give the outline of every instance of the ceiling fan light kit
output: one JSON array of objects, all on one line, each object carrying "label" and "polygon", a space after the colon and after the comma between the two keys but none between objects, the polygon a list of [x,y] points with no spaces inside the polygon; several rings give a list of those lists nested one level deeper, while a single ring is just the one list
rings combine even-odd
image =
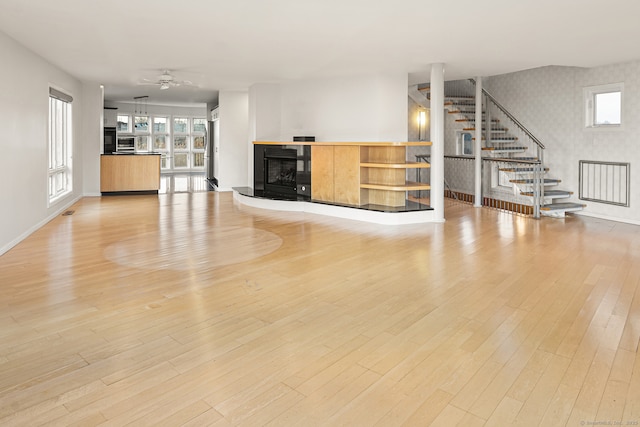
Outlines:
[{"label": "ceiling fan light kit", "polygon": [[157,76],[156,80],[143,79],[139,84],[144,85],[154,85],[159,86],[160,90],[166,90],[172,87],[176,87],[184,85],[198,87],[190,81],[184,80],[176,80],[175,78],[168,69],[164,69],[161,75]]}]

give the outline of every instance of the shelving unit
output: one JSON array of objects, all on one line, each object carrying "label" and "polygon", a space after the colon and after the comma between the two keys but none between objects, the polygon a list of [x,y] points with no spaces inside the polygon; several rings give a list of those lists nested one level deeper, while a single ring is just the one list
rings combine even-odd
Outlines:
[{"label": "shelving unit", "polygon": [[365,146],[360,146],[360,205],[372,204],[396,207],[405,205],[408,191],[430,190],[430,185],[406,180],[407,169],[426,169],[430,167],[430,163],[406,162],[406,146],[430,146],[431,142],[409,142],[401,145]]}]

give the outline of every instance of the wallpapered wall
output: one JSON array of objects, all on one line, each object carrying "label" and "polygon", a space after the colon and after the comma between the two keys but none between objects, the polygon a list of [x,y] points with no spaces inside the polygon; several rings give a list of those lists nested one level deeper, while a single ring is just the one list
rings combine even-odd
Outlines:
[{"label": "wallpapered wall", "polygon": [[[484,80],[484,87],[522,123],[546,145],[545,162],[550,169],[549,176],[563,180],[558,188],[574,191],[573,201],[578,201],[578,170],[579,160],[595,160],[631,163],[630,207],[622,207],[593,202],[582,202],[588,204],[583,214],[640,224],[640,172],[638,168],[640,157],[640,69],[640,60],[635,62],[611,65],[587,69],[570,67],[551,66],[491,77]],[[585,128],[585,103],[583,93],[584,87],[624,82],[622,128],[614,130],[595,130]]]}]

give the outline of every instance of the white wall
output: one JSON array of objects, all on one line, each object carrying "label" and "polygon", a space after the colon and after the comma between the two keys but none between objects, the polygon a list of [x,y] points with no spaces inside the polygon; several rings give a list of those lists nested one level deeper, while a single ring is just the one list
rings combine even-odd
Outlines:
[{"label": "white wall", "polygon": [[[2,152],[0,159],[0,255],[57,215],[83,195],[83,145],[96,143],[90,139],[96,136],[95,127],[99,127],[100,117],[92,117],[95,109],[84,112],[83,103],[90,101],[91,96],[84,96],[82,83],[25,48],[4,34],[0,32],[0,54],[3,59],[0,69],[0,130],[0,148]],[[74,176],[72,193],[51,206],[47,204],[48,166],[47,140],[48,126],[48,94],[50,85],[73,96],[73,139],[74,143],[73,160]]]},{"label": "white wall", "polygon": [[83,137],[82,144],[83,151],[82,174],[83,196],[100,196],[100,155],[103,141],[102,132],[103,96],[103,90],[99,84],[85,82],[82,87],[83,93],[82,99],[83,111],[84,116],[82,133]]},{"label": "white wall", "polygon": [[316,141],[337,142],[360,141],[370,142],[383,141],[408,141],[408,113],[407,108],[408,86],[408,78],[406,74],[381,74],[286,82],[275,84],[260,83],[252,86],[249,91],[250,115],[248,158],[248,183],[253,184],[253,150],[252,141],[292,141],[294,136],[315,136]]},{"label": "white wall", "polygon": [[249,133],[249,94],[245,91],[220,91],[219,96],[220,138],[218,155],[220,168],[216,173],[219,191],[231,191],[232,187],[243,187],[248,186],[248,177]]},{"label": "white wall", "polygon": [[[356,76],[287,82],[277,85],[261,86],[253,89],[252,103],[257,102],[256,113],[256,139],[290,141],[296,135],[308,135],[315,136],[317,141],[339,142],[344,141],[407,141],[407,92],[408,82],[406,74],[379,74],[375,75]],[[276,122],[280,131],[276,134]]]},{"label": "white wall", "polygon": [[[638,149],[638,135],[640,131],[640,61],[588,69],[552,66],[486,78],[486,89],[546,145],[545,162],[550,168],[549,176],[563,180],[559,188],[574,191],[573,201],[578,201],[578,160],[596,160],[631,163],[631,207],[622,207],[593,202],[579,201],[588,205],[583,214],[640,224],[640,172],[638,168],[640,153]],[[585,129],[583,87],[624,82],[623,113],[624,129],[606,131]]]}]

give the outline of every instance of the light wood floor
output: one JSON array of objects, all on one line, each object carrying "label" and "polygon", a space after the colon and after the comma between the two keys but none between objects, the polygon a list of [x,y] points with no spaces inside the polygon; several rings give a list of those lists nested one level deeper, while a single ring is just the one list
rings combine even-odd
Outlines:
[{"label": "light wood floor", "polygon": [[447,201],[445,224],[385,227],[307,214],[262,211],[234,204],[230,193],[188,193],[161,195],[85,198],[75,205],[73,215],[58,217],[0,258],[0,425],[130,425],[421,426],[587,425],[595,421],[637,425],[640,421],[640,227],[581,217],[536,220]]}]

